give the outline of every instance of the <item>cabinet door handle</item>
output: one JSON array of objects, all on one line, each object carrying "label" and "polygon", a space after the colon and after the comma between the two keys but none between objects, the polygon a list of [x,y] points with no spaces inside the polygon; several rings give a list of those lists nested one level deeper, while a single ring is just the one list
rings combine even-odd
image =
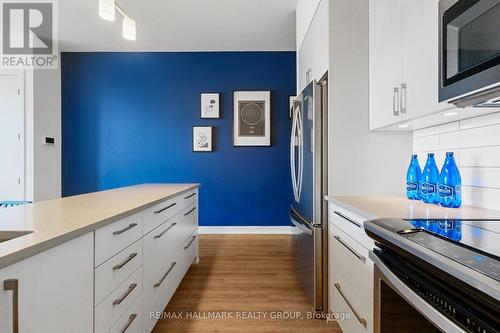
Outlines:
[{"label": "cabinet door handle", "polygon": [[167,232],[177,224],[178,223],[174,222],[172,223],[171,224],[171,225],[159,234],[154,236],[154,239],[158,239],[160,238]]},{"label": "cabinet door handle", "polygon": [[401,93],[400,106],[401,112],[402,114],[406,114],[407,108],[407,102],[406,95],[407,88],[406,83],[402,83],[401,86]]},{"label": "cabinet door handle", "polygon": [[341,288],[340,284],[336,283],[334,285],[349,307],[352,311],[355,317],[356,317],[360,324],[361,324],[365,327],[367,326],[367,322],[366,319],[360,317],[360,316],[352,306],[341,290]]},{"label": "cabinet door handle", "polygon": [[175,206],[176,206],[177,203],[173,203],[168,206],[154,212],[154,214],[158,214],[163,212],[164,211],[169,209]]},{"label": "cabinet door handle", "polygon": [[161,278],[158,282],[153,285],[155,289],[156,288],[159,287],[171,271],[174,267],[176,264],[176,262],[172,262],[171,266],[169,268]]},{"label": "cabinet door handle", "polygon": [[132,291],[137,287],[137,283],[132,283],[124,294],[119,298],[114,301],[113,300],[113,305],[117,305],[121,304]]},{"label": "cabinet door handle", "polygon": [[15,333],[19,333],[19,283],[17,279],[9,279],[4,281],[4,291],[12,291],[12,297],[13,319],[13,328],[12,332]]},{"label": "cabinet door handle", "polygon": [[196,208],[195,206],[194,208],[193,208],[189,211],[184,214],[184,216],[188,216],[190,214],[197,209]]},{"label": "cabinet door handle", "polygon": [[189,195],[183,198],[185,199],[185,200],[190,198],[196,195],[196,193],[193,193]]},{"label": "cabinet door handle", "polygon": [[137,226],[138,224],[136,223],[132,223],[130,224],[126,227],[120,230],[115,231],[114,230],[113,235],[118,235],[122,234],[127,231]]},{"label": "cabinet door handle", "polygon": [[131,253],[123,262],[114,266],[113,265],[113,270],[118,270],[125,266],[127,264],[134,258],[137,256],[137,253]]},{"label": "cabinet door handle", "polygon": [[185,246],[184,245],[184,250],[188,249],[194,241],[195,240],[197,236],[192,236],[192,238],[190,242]]},{"label": "cabinet door handle", "polygon": [[124,326],[119,332],[120,333],[125,333],[131,325],[136,318],[137,316],[137,314],[131,314],[128,320]]},{"label": "cabinet door handle", "polygon": [[360,254],[355,250],[343,241],[338,235],[334,235],[334,238],[347,249],[360,260],[364,263],[366,262],[366,257]]},{"label": "cabinet door handle", "polygon": [[393,92],[393,112],[394,116],[399,116],[399,89],[398,87],[394,87]]},{"label": "cabinet door handle", "polygon": [[362,225],[356,222],[342,214],[336,211],[334,211],[335,214],[349,222],[353,224],[359,228],[362,228]]}]

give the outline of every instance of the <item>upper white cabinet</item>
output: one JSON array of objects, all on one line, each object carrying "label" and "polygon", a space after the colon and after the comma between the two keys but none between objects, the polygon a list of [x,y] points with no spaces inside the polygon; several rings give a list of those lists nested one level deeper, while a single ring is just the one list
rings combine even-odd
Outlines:
[{"label": "upper white cabinet", "polygon": [[308,30],[319,4],[321,0],[299,0],[297,4],[296,11],[296,42],[297,50],[299,50],[302,43]]},{"label": "upper white cabinet", "polygon": [[406,120],[417,118],[449,108],[446,104],[439,104],[438,99],[438,0],[369,0],[369,46],[370,54],[369,58],[370,74],[370,129],[379,129]]},{"label": "upper white cabinet", "polygon": [[[63,332],[88,333],[93,331],[93,264],[93,235],[90,233],[38,254],[0,270],[0,332],[5,333],[17,332],[21,333],[44,332]],[[18,326],[18,332],[13,328]]]},{"label": "upper white cabinet", "polygon": [[[297,89],[299,94],[312,80],[319,80],[328,71],[329,61],[329,7],[328,0],[322,0],[317,8],[297,54],[297,75],[298,82]],[[297,9],[297,21],[302,16],[300,6]]]}]

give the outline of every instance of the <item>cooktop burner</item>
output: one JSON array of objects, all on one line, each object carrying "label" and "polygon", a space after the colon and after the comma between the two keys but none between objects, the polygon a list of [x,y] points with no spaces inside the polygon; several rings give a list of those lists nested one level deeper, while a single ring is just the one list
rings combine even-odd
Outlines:
[{"label": "cooktop burner", "polygon": [[446,257],[492,278],[500,282],[500,221],[496,220],[485,221],[461,220],[408,220],[409,228],[397,231],[399,235],[426,248]]}]

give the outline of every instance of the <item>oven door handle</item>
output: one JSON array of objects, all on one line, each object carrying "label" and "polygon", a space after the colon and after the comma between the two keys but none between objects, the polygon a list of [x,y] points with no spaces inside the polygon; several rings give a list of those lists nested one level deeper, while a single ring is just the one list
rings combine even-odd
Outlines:
[{"label": "oven door handle", "polygon": [[[375,268],[375,283],[376,285],[374,289],[375,293],[374,297],[375,307],[380,306],[380,288],[376,286],[379,285],[381,279],[386,283],[407,302],[434,325],[444,332],[451,333],[464,333],[464,330],[450,320],[429,304],[399,279],[382,261],[373,251],[370,250],[369,257],[374,262]],[[380,332],[380,327],[374,327],[374,332]],[[380,311],[378,311],[378,315],[380,315]]]}]

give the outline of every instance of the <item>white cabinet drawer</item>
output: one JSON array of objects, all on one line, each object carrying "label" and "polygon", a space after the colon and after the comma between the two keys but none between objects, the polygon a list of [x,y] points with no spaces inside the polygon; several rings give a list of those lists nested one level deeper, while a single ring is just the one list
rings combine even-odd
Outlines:
[{"label": "white cabinet drawer", "polygon": [[330,221],[336,226],[346,233],[351,237],[364,246],[369,249],[374,249],[374,243],[372,239],[368,237],[364,229],[364,219],[352,212],[332,204],[330,205],[329,214]]},{"label": "white cabinet drawer", "polygon": [[144,284],[154,284],[174,260],[175,256],[182,244],[183,238],[180,237],[180,229],[182,228],[183,214],[179,214],[158,227],[144,237],[143,244],[144,255],[143,257],[144,279]]},{"label": "white cabinet drawer", "polygon": [[128,308],[122,316],[113,326],[109,331],[109,333],[142,333],[142,297],[138,297],[134,304]]},{"label": "white cabinet drawer", "polygon": [[128,278],[95,308],[95,333],[106,332],[110,329],[142,293],[142,269],[140,268]]},{"label": "white cabinet drawer", "polygon": [[180,279],[182,279],[195,259],[197,258],[198,254],[198,235],[196,230],[189,235],[184,241],[182,249],[180,249],[179,257],[178,259],[180,268],[179,269]]},{"label": "white cabinet drawer", "polygon": [[95,233],[95,267],[99,266],[102,263],[127,247],[142,237],[142,222],[141,213],[130,216],[106,226],[96,230]]},{"label": "white cabinet drawer", "polygon": [[362,309],[355,308],[348,298],[344,293],[342,285],[337,284],[329,287],[333,288],[333,312],[341,314],[348,314],[345,319],[337,321],[342,330],[343,333],[369,333],[373,332],[373,322],[371,317]]},{"label": "white cabinet drawer", "polygon": [[108,295],[119,285],[142,265],[142,238],[128,247],[105,262],[95,269],[95,306],[99,305],[104,299]]},{"label": "white cabinet drawer", "polygon": [[181,221],[178,236],[183,240],[190,236],[197,228],[198,224],[198,206],[194,203],[184,209],[179,215],[181,215],[180,218]]},{"label": "white cabinet drawer", "polygon": [[183,200],[184,200],[182,196],[178,196],[167,200],[148,209],[144,213],[144,220],[143,233],[144,235],[148,233],[159,226],[164,223],[178,213],[183,209]]},{"label": "white cabinet drawer", "polygon": [[182,207],[186,207],[194,203],[197,203],[198,201],[198,190],[196,189],[189,191],[181,195],[182,199]]},{"label": "white cabinet drawer", "polygon": [[368,256],[368,250],[354,240],[335,226],[330,225],[330,239],[332,251],[331,265],[332,265],[331,271],[334,277],[333,282],[338,283],[342,286],[344,294],[349,297],[352,304],[358,308],[363,308],[364,311],[371,315],[373,311],[373,263]]},{"label": "white cabinet drawer", "polygon": [[143,290],[143,332],[150,333],[157,320],[155,313],[163,311],[173,295],[181,280],[179,269],[180,267],[177,257],[177,253],[164,267],[160,274],[155,277],[154,282],[145,282]]}]

